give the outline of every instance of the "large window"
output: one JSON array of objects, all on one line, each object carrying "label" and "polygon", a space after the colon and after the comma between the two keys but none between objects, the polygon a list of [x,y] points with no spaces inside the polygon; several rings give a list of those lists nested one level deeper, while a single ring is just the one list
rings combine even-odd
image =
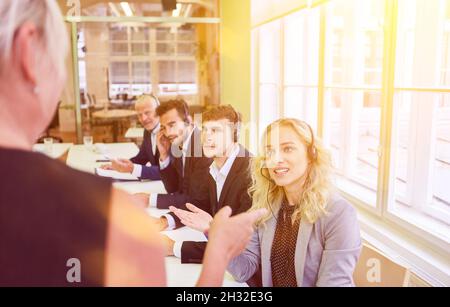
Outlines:
[{"label": "large window", "polygon": [[269,123],[282,116],[298,118],[309,122],[315,130],[317,123],[318,65],[319,41],[319,23],[320,11],[316,9],[308,13],[300,12],[292,15],[283,20],[264,25],[253,32],[253,41],[258,44],[258,52],[257,56],[258,62],[254,64],[258,81],[256,87],[258,91],[260,110],[257,120],[260,134]]},{"label": "large window", "polygon": [[280,100],[280,61],[281,57],[280,42],[280,22],[275,22],[261,28],[259,32],[259,41],[260,47],[259,62],[259,97],[260,105],[264,107],[264,111],[260,113],[258,120],[259,124],[259,129],[261,133],[265,126],[274,120],[279,117],[280,112],[279,108]]},{"label": "large window", "polygon": [[[389,203],[389,212],[405,220],[440,236],[449,237],[448,225],[450,225],[450,191],[447,186],[450,179],[450,97],[448,73],[449,65],[450,1],[428,1],[418,0],[408,1],[400,0],[399,4],[395,90],[392,138],[392,154],[391,161],[394,169],[392,173]],[[442,223],[433,225],[429,224],[430,218]]]},{"label": "large window", "polygon": [[303,11],[293,14],[285,19],[284,24],[284,35],[283,47],[284,51],[283,98],[283,114],[287,117],[295,117],[307,121],[315,130],[317,125],[317,106],[318,84],[318,74],[319,70],[318,63],[319,58],[320,14],[320,9],[315,9],[307,12]]},{"label": "large window", "polygon": [[307,8],[254,28],[253,32],[254,80],[254,120],[258,120],[260,132],[270,122],[280,117],[295,117],[309,122],[322,138],[332,152],[338,188],[367,212],[389,223],[393,222],[431,243],[441,242],[440,248],[450,250],[450,124],[450,0],[331,0],[311,8]]},{"label": "large window", "polygon": [[112,26],[110,30],[110,82],[109,93],[111,97],[121,94],[127,94],[134,96],[155,91],[161,96],[168,95],[194,95],[198,93],[196,58],[196,33],[194,27],[184,28],[158,27],[160,28],[127,26]]},{"label": "large window", "polygon": [[347,0],[345,1],[333,1],[326,6],[325,11],[327,23],[325,44],[326,48],[325,85],[325,101],[324,140],[333,152],[334,162],[339,176],[338,185],[342,188],[375,208],[376,203],[378,174],[378,152],[380,136],[381,106],[381,92],[383,57],[383,26],[384,2],[377,0]]}]

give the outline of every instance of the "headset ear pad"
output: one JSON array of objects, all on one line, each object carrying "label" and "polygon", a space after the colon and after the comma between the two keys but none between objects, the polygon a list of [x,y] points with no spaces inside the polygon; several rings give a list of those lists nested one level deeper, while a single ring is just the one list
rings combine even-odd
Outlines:
[{"label": "headset ear pad", "polygon": [[239,123],[235,123],[234,132],[234,141],[236,144],[239,140],[239,135],[240,125]]},{"label": "headset ear pad", "polygon": [[152,93],[151,92],[150,97],[152,97],[156,102],[158,108],[160,106],[160,102],[157,96]]},{"label": "headset ear pad", "polygon": [[312,161],[316,161],[317,159],[318,154],[317,151],[316,147],[312,144],[311,144],[308,149],[308,154],[310,158]]},{"label": "headset ear pad", "polygon": [[234,124],[234,140],[236,143],[239,142],[239,138],[241,127],[241,123],[242,117],[240,113],[235,111],[236,122]]},{"label": "headset ear pad", "polygon": [[189,126],[191,124],[190,119],[189,107],[188,106],[185,102],[183,105],[184,105],[184,112],[183,117],[184,115],[184,121],[187,126]]}]

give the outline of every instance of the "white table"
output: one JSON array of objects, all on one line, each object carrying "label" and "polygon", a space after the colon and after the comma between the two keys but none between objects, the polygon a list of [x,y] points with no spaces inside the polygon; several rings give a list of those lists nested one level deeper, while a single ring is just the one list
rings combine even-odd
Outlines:
[{"label": "white table", "polygon": [[46,152],[46,145],[44,144],[37,144],[33,145],[33,150],[34,152],[38,152],[46,155],[50,157],[50,158],[57,159],[63,156],[73,145],[72,143],[55,143],[51,145],[52,147],[52,151],[50,152]]},{"label": "white table", "polygon": [[120,182],[114,183],[114,187],[115,187],[124,191],[130,194],[145,193],[152,193],[165,194],[167,193],[163,184],[162,181],[147,181],[145,182]]},{"label": "white table", "polygon": [[116,143],[114,144],[96,144],[92,150],[88,149],[83,145],[75,145],[70,148],[67,160],[67,165],[76,169],[94,174],[97,167],[106,164],[106,162],[98,162],[96,161],[107,160],[107,156],[111,157],[129,159],[137,155],[139,149],[135,143]]},{"label": "white table", "polygon": [[125,138],[136,139],[142,139],[144,134],[144,128],[129,128],[126,133],[125,136]]},{"label": "white table", "polygon": [[[167,279],[168,286],[173,287],[190,287],[194,286],[201,273],[202,265],[200,264],[182,264],[180,259],[172,256],[165,258]],[[141,183],[135,182],[127,182],[123,183],[116,183],[114,186],[130,193],[140,193],[144,192],[153,193],[164,193],[165,191],[164,187],[161,182],[145,182]],[[203,233],[197,231],[186,227],[175,230],[162,232],[174,240],[189,241],[196,241],[200,242],[207,240]],[[246,283],[237,283],[230,274],[226,272],[223,285],[225,287],[247,287]],[[167,213],[169,210],[160,210],[153,208],[148,210],[148,212],[151,216],[158,217]]]}]

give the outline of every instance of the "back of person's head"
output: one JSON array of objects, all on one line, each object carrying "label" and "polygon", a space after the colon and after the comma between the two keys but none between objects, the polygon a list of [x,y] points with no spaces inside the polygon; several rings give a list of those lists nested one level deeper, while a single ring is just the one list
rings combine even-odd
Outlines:
[{"label": "back of person's head", "polygon": [[234,109],[231,105],[219,105],[213,106],[208,108],[202,115],[202,121],[203,123],[211,121],[216,121],[226,119],[233,125],[234,131],[234,142],[238,142],[241,123],[241,114]]},{"label": "back of person's head", "polygon": [[[0,7],[0,118],[4,125],[3,129],[7,129],[19,122],[20,126],[15,127],[15,133],[21,135],[20,143],[24,144],[24,139],[28,143],[35,141],[52,120],[66,82],[65,60],[67,55],[69,46],[67,30],[56,0],[0,0]],[[13,139],[8,142],[13,143],[19,141]]]},{"label": "back of person's head", "polygon": [[59,77],[65,74],[65,58],[69,49],[67,30],[64,24],[58,5],[55,0],[2,0],[0,3],[0,74],[4,71],[14,52],[20,52],[14,48],[14,40],[17,32],[24,24],[31,24],[35,26],[38,31],[40,40],[36,42],[35,48],[36,58],[40,61],[44,61],[49,65],[53,65],[55,72]]},{"label": "back of person's head", "polygon": [[161,117],[170,111],[175,110],[176,110],[180,118],[185,122],[189,124],[191,122],[191,118],[189,114],[189,109],[188,105],[186,101],[182,99],[173,99],[175,100],[171,100],[161,103],[161,104],[157,109],[157,114],[160,118]]}]

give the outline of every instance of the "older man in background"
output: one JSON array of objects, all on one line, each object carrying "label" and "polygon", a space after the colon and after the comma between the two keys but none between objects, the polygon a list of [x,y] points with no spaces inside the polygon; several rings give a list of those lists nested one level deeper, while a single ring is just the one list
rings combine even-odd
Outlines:
[{"label": "older man in background", "polygon": [[[129,173],[141,179],[154,180],[161,180],[159,165],[159,153],[156,142],[156,138],[160,128],[159,118],[156,113],[156,110],[160,103],[157,97],[153,95],[142,95],[137,101],[135,105],[135,109],[138,115],[139,121],[145,130],[143,138],[143,143],[138,154],[130,160],[126,159],[114,159],[110,165],[106,165],[102,168],[118,171],[124,173]],[[146,165],[150,163],[150,167]]]}]

